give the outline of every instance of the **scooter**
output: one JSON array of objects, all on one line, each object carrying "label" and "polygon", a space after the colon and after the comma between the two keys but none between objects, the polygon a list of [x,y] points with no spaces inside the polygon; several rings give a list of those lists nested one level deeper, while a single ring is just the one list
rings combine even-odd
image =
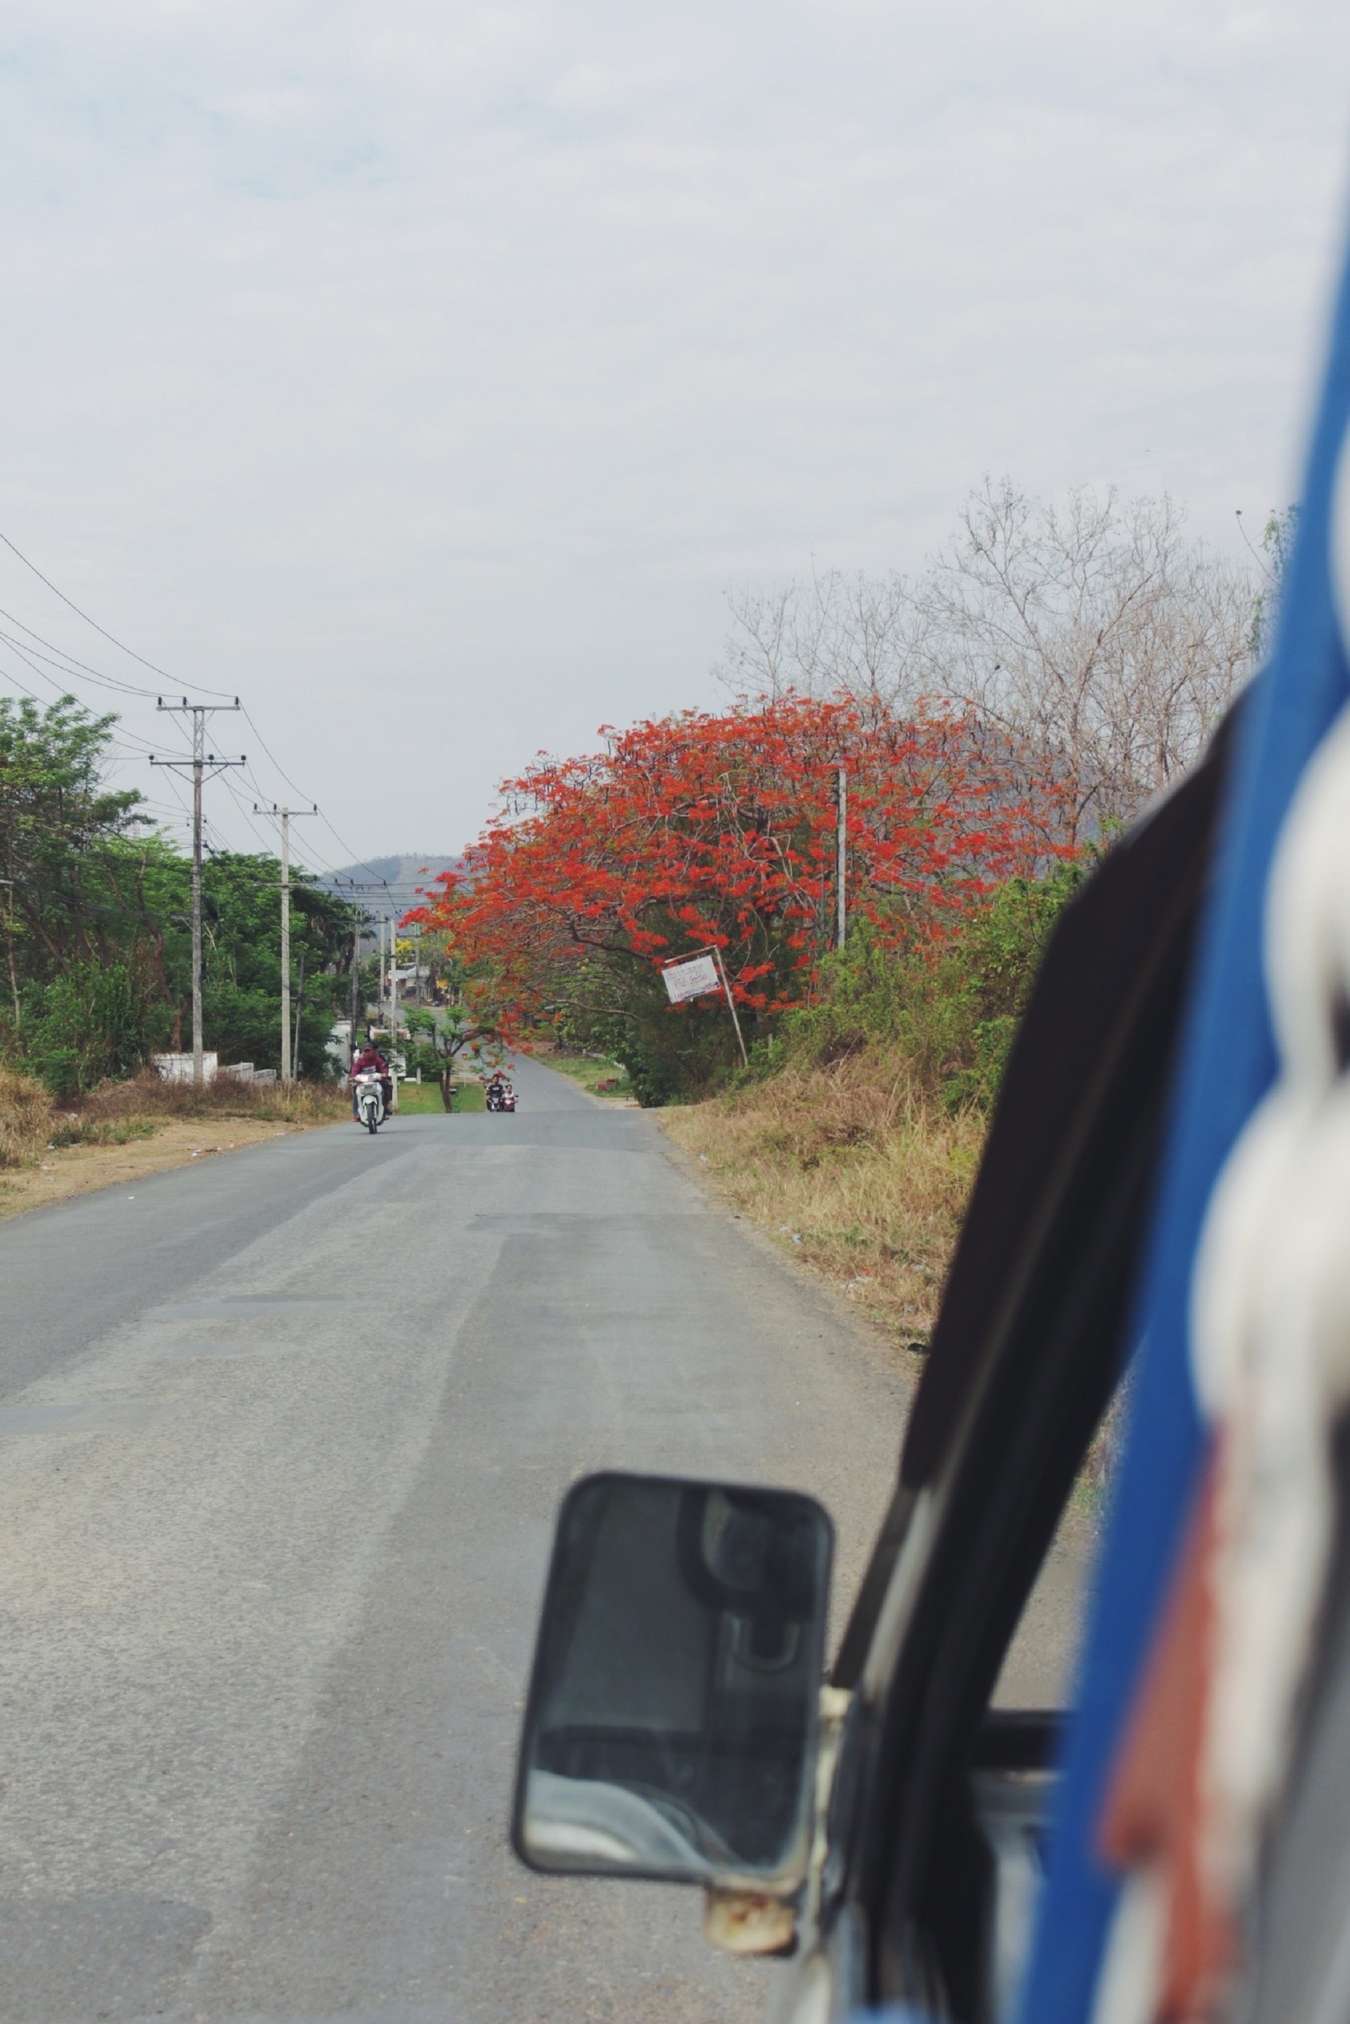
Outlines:
[{"label": "scooter", "polygon": [[365,1069],[351,1076],[355,1120],[366,1128],[373,1136],[386,1115],[381,1075],[376,1069]]}]

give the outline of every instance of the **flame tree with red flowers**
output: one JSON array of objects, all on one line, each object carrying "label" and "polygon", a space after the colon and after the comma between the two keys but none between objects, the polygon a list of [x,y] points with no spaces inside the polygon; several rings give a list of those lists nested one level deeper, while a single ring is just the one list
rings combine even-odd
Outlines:
[{"label": "flame tree with red flowers", "polygon": [[411,918],[446,931],[470,971],[489,981],[498,1019],[516,1032],[578,1006],[650,1028],[659,1016],[674,1051],[709,1066],[732,1044],[715,1000],[667,1010],[658,975],[661,961],[712,946],[719,951],[744,1021],[754,1030],[805,999],[833,935],[837,767],[847,767],[847,894],[849,913],[890,946],[938,942],[998,884],[1064,855],[1063,796],[1048,782],[1031,797],[1011,756],[976,718],[940,710],[900,716],[853,701],[789,696],[709,714],[692,710],[602,734],[600,751],[562,761],[543,755],[503,788],[503,811]]}]

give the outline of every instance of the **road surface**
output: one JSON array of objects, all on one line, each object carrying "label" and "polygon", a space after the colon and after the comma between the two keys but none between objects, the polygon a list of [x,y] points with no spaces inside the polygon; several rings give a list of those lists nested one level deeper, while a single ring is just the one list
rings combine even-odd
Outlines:
[{"label": "road surface", "polygon": [[27,1216],[0,1228],[5,1321],[0,1359],[0,2017],[48,2024],[148,2018],[533,2024],[560,2018],[688,2024],[759,2017],[775,1968],[730,1962],[703,1947],[696,1892],[538,1879],[516,1868],[504,1843],[514,1745],[553,1513],[569,1480],[604,1464],[800,1485],[823,1497],[838,1524],[843,1588],[855,1581],[894,1468],[906,1390],[882,1352],[703,1197],[671,1161],[650,1117],[601,1107],[548,1070],[523,1063],[516,1116],[396,1117],[375,1140],[347,1125],[298,1136]]}]

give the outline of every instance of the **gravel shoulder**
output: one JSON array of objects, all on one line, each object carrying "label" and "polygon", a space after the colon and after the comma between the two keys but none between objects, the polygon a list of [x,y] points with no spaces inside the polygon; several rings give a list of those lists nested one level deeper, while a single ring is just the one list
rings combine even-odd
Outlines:
[{"label": "gravel shoulder", "polygon": [[311,1127],[226,1116],[157,1122],[152,1135],[119,1144],[78,1145],[48,1151],[38,1166],[0,1173],[0,1219],[53,1205],[98,1189],[134,1185],[143,1179],[244,1147],[291,1135]]}]

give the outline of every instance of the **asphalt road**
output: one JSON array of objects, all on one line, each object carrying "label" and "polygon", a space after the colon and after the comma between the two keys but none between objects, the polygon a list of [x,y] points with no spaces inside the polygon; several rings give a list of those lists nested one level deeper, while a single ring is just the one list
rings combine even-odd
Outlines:
[{"label": "asphalt road", "polygon": [[298,1136],[24,1217],[0,1228],[5,1315],[0,1382],[0,2017],[29,2020],[217,2019],[532,2024],[562,2018],[690,2024],[758,2017],[776,1969],[719,1958],[702,1945],[696,1892],[538,1879],[516,1868],[504,1842],[516,1731],[553,1515],[568,1481],[603,1464],[773,1481],[814,1490],[837,1519],[842,1591],[855,1580],[894,1468],[906,1390],[884,1354],[721,1212],[673,1165],[651,1118],[601,1107],[543,1068],[521,1065],[517,1115],[394,1118],[375,1140],[349,1126]]}]

